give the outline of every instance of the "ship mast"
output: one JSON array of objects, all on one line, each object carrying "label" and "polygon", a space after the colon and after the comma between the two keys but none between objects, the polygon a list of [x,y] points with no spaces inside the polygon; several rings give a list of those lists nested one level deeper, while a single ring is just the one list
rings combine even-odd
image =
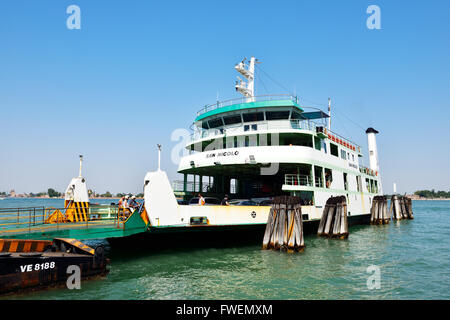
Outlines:
[{"label": "ship mast", "polygon": [[83,156],[81,155],[79,155],[80,160],[79,171],[79,176],[81,179],[82,175],[82,168]]},{"label": "ship mast", "polygon": [[249,65],[245,64],[246,57],[239,63],[234,67],[248,82],[243,81],[239,76],[237,77],[238,81],[236,81],[235,89],[245,97],[247,97],[246,102],[254,102],[255,91],[254,84],[255,76],[254,78],[255,72],[255,64],[258,60],[254,57],[251,57]]},{"label": "ship mast", "polygon": [[328,117],[329,115],[328,122],[328,130],[331,131],[331,98],[328,98]]}]

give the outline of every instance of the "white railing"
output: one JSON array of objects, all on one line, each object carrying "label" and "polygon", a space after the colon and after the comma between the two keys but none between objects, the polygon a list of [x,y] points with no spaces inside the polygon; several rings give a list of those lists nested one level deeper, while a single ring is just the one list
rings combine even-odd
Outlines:
[{"label": "white railing", "polygon": [[212,138],[217,136],[226,135],[230,135],[242,133],[251,133],[256,131],[267,130],[292,130],[290,129],[299,130],[307,130],[315,132],[317,124],[310,120],[272,120],[268,121],[264,121],[248,123],[241,123],[233,126],[229,126],[221,128],[213,129],[204,129],[200,131],[194,132],[191,136],[191,142],[201,139],[208,138]]},{"label": "white railing", "polygon": [[[197,117],[207,112],[217,109],[236,104],[247,103],[249,98],[243,97],[239,98],[233,99],[217,102],[214,104],[207,105],[205,106],[197,112]],[[280,94],[276,95],[266,95],[256,96],[251,98],[252,102],[261,101],[284,100],[291,100],[297,104],[299,100],[298,97],[287,94]]]},{"label": "white railing", "polygon": [[323,179],[320,177],[315,177],[315,187],[319,187],[322,188],[323,186]]},{"label": "white railing", "polygon": [[200,183],[198,182],[187,181],[186,184],[186,190],[184,190],[184,181],[177,180],[172,182],[172,185],[173,191],[178,192],[184,191],[189,192],[209,192],[212,187],[213,183],[209,184],[209,182],[203,182],[202,184],[202,188],[200,191]]},{"label": "white railing", "polygon": [[294,185],[303,186],[312,186],[312,181],[311,177],[307,175],[293,174],[286,174],[285,177],[285,185],[289,185],[296,186]]}]

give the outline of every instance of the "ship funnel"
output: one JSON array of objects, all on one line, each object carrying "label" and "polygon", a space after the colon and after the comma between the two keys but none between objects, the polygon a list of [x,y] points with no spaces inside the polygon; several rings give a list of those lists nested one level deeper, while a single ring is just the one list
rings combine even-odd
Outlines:
[{"label": "ship funnel", "polygon": [[[366,130],[368,141],[369,157],[369,161],[370,169],[377,172],[379,177],[379,167],[378,154],[376,140],[376,136],[379,132],[373,128],[371,127]],[[381,177],[380,180],[380,188],[379,186],[380,193],[382,193],[381,182]]]}]

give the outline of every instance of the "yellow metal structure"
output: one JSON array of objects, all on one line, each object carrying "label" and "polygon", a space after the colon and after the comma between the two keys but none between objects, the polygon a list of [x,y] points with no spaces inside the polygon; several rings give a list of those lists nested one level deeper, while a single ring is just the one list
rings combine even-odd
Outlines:
[{"label": "yellow metal structure", "polygon": [[50,213],[44,222],[48,224],[56,223],[79,222],[84,222],[88,221],[89,217],[89,202],[83,202],[65,201],[65,215],[59,209],[49,208],[54,210],[51,214]]},{"label": "yellow metal structure", "polygon": [[47,211],[53,210],[53,212],[46,218],[45,223],[50,223],[48,224],[57,223],[62,223],[67,222],[67,220],[63,213],[58,209],[52,208],[48,208]]}]

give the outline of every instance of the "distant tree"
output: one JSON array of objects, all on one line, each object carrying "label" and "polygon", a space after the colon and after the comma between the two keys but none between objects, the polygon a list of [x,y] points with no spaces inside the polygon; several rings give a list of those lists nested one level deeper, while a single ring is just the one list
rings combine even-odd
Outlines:
[{"label": "distant tree", "polygon": [[433,188],[430,192],[430,190],[419,190],[415,192],[414,193],[414,194],[424,198],[450,198],[450,191],[446,192],[447,191],[438,191],[436,192]]},{"label": "distant tree", "polygon": [[117,192],[116,197],[120,198],[125,196],[127,194],[122,193],[118,193]]},{"label": "distant tree", "polygon": [[143,198],[144,196],[144,194],[142,193],[140,193],[135,196],[138,198]]},{"label": "distant tree", "polygon": [[103,197],[111,198],[112,196],[112,195],[108,190],[106,193],[101,195]]},{"label": "distant tree", "polygon": [[62,194],[56,191],[52,188],[49,188],[47,192],[47,193],[50,198],[55,197],[60,197],[61,195]]}]

